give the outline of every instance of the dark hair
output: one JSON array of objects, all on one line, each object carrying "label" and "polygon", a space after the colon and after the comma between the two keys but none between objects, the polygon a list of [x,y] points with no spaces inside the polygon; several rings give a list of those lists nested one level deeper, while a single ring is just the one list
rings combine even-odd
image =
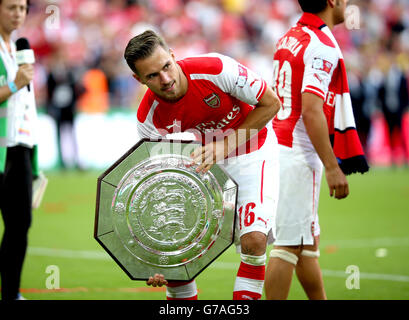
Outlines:
[{"label": "dark hair", "polygon": [[[27,7],[26,11],[27,15],[29,12],[30,4],[30,0],[27,0],[26,3]],[[0,0],[0,5],[2,2],[2,0]]]},{"label": "dark hair", "polygon": [[323,11],[327,6],[327,0],[298,0],[299,3],[303,12],[311,13],[315,14]]},{"label": "dark hair", "polygon": [[135,61],[146,58],[152,55],[153,51],[159,46],[163,47],[166,51],[169,49],[165,41],[157,34],[153,30],[148,30],[132,38],[129,42],[126,48],[124,53],[124,57],[128,65],[134,73],[138,73],[134,65]]}]

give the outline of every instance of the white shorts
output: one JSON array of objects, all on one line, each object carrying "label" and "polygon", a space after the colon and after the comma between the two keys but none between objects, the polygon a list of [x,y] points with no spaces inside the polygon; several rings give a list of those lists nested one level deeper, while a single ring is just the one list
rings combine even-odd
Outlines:
[{"label": "white shorts", "polygon": [[257,231],[264,233],[268,238],[268,243],[273,243],[275,236],[274,232],[275,228],[275,218],[277,207],[279,191],[279,172],[278,149],[277,139],[273,130],[269,129],[266,140],[260,149],[251,153],[238,156],[229,160],[228,164],[222,165],[238,185],[238,194],[236,212],[235,241],[237,252],[241,251],[240,242],[240,237],[245,234],[250,232]]},{"label": "white shorts", "polygon": [[321,180],[323,168],[322,163],[314,150],[300,147],[295,145],[291,148],[285,146],[279,145],[280,157],[280,190],[276,221],[276,239],[274,244],[282,246],[307,245],[314,245],[314,236],[320,235],[320,229],[318,215],[318,206]]}]

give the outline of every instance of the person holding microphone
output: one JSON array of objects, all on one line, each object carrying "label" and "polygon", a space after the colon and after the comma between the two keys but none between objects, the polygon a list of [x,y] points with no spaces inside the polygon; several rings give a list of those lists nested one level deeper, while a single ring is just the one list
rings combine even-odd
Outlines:
[{"label": "person holding microphone", "polygon": [[21,51],[11,39],[12,32],[20,27],[24,22],[28,12],[29,0],[0,0],[0,207],[4,224],[4,231],[0,248],[0,264],[1,292],[3,300],[11,300],[22,299],[19,292],[21,273],[28,243],[28,231],[31,224],[32,204],[32,185],[33,179],[38,173],[37,148],[35,134],[37,116],[34,93],[32,82],[34,74],[34,57],[26,39],[18,39],[22,44]]}]

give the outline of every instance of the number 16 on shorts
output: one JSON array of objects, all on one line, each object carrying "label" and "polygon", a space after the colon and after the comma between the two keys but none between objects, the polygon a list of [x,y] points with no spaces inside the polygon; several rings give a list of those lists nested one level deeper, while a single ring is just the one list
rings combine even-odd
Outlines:
[{"label": "number 16 on shorts", "polygon": [[244,227],[248,227],[250,226],[254,223],[255,219],[255,214],[253,210],[256,206],[256,204],[252,202],[245,204],[238,209],[239,213],[239,227],[241,231],[244,225]]}]

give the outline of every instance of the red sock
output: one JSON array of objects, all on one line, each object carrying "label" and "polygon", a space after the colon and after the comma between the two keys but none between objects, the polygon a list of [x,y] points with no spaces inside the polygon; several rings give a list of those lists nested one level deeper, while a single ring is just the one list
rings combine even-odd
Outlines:
[{"label": "red sock", "polygon": [[261,299],[264,282],[265,272],[265,265],[256,266],[248,264],[241,262],[237,275],[233,295],[233,300],[257,300]]},{"label": "red sock", "polygon": [[197,300],[197,289],[196,285],[195,280],[188,282],[170,281],[167,285],[166,293],[167,297],[167,300]]}]

